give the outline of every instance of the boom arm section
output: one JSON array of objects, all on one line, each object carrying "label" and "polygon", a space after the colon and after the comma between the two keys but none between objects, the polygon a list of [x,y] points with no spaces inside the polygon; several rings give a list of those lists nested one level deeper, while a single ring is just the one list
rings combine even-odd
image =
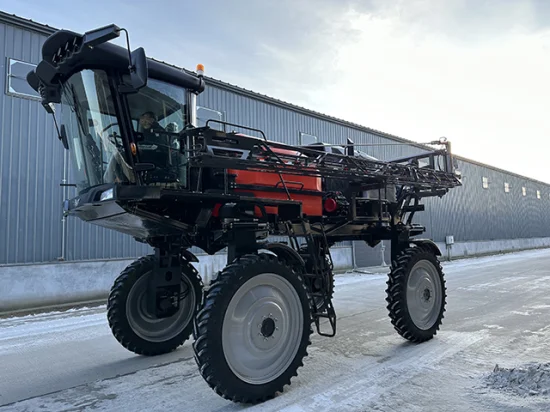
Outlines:
[{"label": "boom arm section", "polygon": [[[376,188],[389,184],[400,186],[411,186],[415,188],[419,197],[423,197],[443,194],[453,187],[460,186],[461,182],[454,169],[452,155],[446,148],[423,154],[393,161],[377,161],[361,157],[322,152],[312,148],[292,146],[238,133],[227,133],[205,127],[191,130],[186,134],[191,148],[189,163],[190,167],[212,167],[222,169],[236,169],[292,175],[340,179],[363,189]],[[418,162],[423,159],[427,159],[427,166],[420,167]]]}]

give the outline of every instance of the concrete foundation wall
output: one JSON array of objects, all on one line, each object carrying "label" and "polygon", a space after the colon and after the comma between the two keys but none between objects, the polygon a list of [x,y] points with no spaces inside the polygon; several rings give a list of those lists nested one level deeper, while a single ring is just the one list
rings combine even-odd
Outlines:
[{"label": "concrete foundation wall", "polygon": [[529,238],[525,239],[496,240],[488,241],[460,242],[450,245],[450,251],[444,243],[437,243],[445,258],[449,258],[449,251],[451,259],[496,254],[516,251],[528,249],[546,248],[550,248],[550,238]]},{"label": "concrete foundation wall", "polygon": [[[115,279],[124,268],[134,260],[121,260],[72,262],[32,265],[0,266],[0,313],[31,309],[48,306],[56,306],[105,299]],[[502,253],[527,249],[550,248],[550,238],[532,238],[528,239],[502,240],[456,243],[450,247],[451,259]],[[226,265],[226,254],[210,256],[199,256],[200,262],[194,264],[206,284],[211,283],[217,272]],[[352,249],[348,247],[339,247],[331,251],[336,271],[347,270],[353,267]],[[444,243],[437,243],[443,254],[443,259],[447,260],[449,251]],[[380,264],[377,259],[373,266]]]},{"label": "concrete foundation wall", "polygon": [[[442,253],[441,260],[449,260],[449,252],[451,259],[455,259],[511,252],[529,249],[546,248],[550,248],[550,237],[543,237],[541,238],[505,239],[500,240],[480,241],[457,242],[448,249],[444,242],[436,242]],[[359,268],[364,267],[369,267],[382,265],[382,253],[380,244],[373,248],[369,247],[363,242],[356,241],[354,246],[355,256],[355,266]],[[384,255],[384,264],[391,264],[391,249],[389,241],[384,241],[385,246]]]},{"label": "concrete foundation wall", "polygon": [[[127,260],[94,261],[80,262],[63,262],[50,264],[30,265],[0,266],[0,313],[31,309],[48,306],[55,306],[97,300],[106,298],[113,283],[122,270],[135,259]],[[212,256],[204,255],[198,257],[200,262],[193,264],[201,275],[205,284],[209,284],[215,276],[226,264],[227,256],[222,254]],[[336,270],[343,270],[352,268],[352,257],[351,248],[334,248],[331,252]]]}]

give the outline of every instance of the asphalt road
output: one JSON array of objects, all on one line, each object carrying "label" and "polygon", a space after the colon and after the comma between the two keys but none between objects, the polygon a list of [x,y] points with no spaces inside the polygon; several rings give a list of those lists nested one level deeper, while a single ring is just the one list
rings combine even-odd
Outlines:
[{"label": "asphalt road", "polygon": [[299,369],[299,375],[276,399],[251,407],[231,403],[217,396],[198,374],[189,342],[171,354],[153,358],[137,356],[123,349],[112,336],[107,324],[104,307],[0,320],[0,411],[41,411],[90,410],[111,411],[166,410],[225,411],[246,409],[272,411],[371,411],[550,411],[550,395],[519,396],[485,386],[484,379],[497,364],[501,367],[516,367],[533,362],[550,362],[550,250],[541,250],[444,264],[448,289],[447,311],[441,331],[432,341],[418,345],[409,344],[394,332],[386,312],[384,294],[386,276],[378,274],[345,274],[337,277],[334,303],[338,316],[338,332],[336,338],[325,338],[315,335],[303,368]]}]

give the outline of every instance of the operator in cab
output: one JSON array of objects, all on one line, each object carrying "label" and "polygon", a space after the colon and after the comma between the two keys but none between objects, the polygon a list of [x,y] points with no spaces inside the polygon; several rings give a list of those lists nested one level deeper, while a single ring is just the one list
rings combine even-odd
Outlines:
[{"label": "operator in cab", "polygon": [[140,115],[138,122],[138,135],[137,140],[139,149],[142,155],[142,161],[156,163],[161,162],[166,162],[165,156],[166,148],[170,148],[170,137],[166,134],[167,130],[158,123],[157,116],[151,111],[147,111]]},{"label": "operator in cab", "polygon": [[[164,142],[161,133],[165,131],[158,122],[155,114],[151,111],[142,113],[138,120],[138,131],[141,135],[139,146],[140,150],[143,154],[144,161],[158,161],[155,157],[155,153]],[[116,151],[108,166],[104,177],[106,181],[112,181],[116,183],[129,182],[134,182],[135,180],[130,167],[119,151]]]},{"label": "operator in cab", "polygon": [[179,143],[176,137],[179,130],[177,122],[171,122],[164,127],[159,124],[157,116],[152,111],[147,111],[140,116],[138,130],[139,135],[138,140],[138,147],[140,151],[141,161],[145,163],[151,163],[155,165],[155,170],[148,173],[153,181],[167,183],[175,183],[182,180],[185,176],[185,170],[182,168],[185,163],[185,155],[178,153],[179,149]]},{"label": "operator in cab", "polygon": [[[178,140],[171,135],[176,134],[179,130],[177,123],[170,123],[164,128],[159,124],[157,116],[151,111],[147,111],[139,115],[137,129],[137,144],[140,155],[140,162],[154,164],[154,169],[148,172],[145,181],[149,180],[164,184],[172,182],[185,181],[185,170],[182,166],[186,163],[185,155],[178,153],[179,145]],[[131,183],[135,180],[130,168],[118,152],[107,169],[106,177],[117,183],[130,181]]]},{"label": "operator in cab", "polygon": [[155,114],[151,111],[147,111],[140,116],[139,121],[139,131],[146,134],[158,132],[164,132],[165,130],[158,122]]}]

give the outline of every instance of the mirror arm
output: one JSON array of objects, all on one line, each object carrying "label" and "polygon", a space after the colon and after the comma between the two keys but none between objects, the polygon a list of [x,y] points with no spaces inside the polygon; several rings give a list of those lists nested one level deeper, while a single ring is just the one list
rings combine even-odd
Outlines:
[{"label": "mirror arm", "polygon": [[127,46],[129,62],[129,66],[128,69],[129,69],[131,73],[135,71],[135,69],[134,65],[132,61],[131,49],[130,46],[129,35],[127,30],[123,28],[119,29],[119,32],[122,31],[125,33]]},{"label": "mirror arm", "polygon": [[55,114],[55,110],[54,105],[50,103],[48,106],[50,107],[51,111],[47,111],[50,112],[54,121],[54,124],[57,132],[58,138],[62,143],[65,149],[69,150],[67,137],[65,127],[66,126],[62,124],[60,130]]}]

